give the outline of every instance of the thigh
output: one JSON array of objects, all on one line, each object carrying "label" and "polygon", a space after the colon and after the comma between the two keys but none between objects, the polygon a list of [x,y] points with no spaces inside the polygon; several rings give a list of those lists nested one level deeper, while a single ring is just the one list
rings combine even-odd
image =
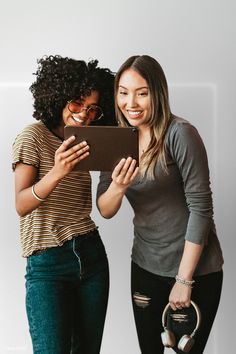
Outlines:
[{"label": "thigh", "polygon": [[168,301],[171,285],[161,277],[157,276],[146,271],[137,266],[136,264],[132,263],[131,274],[131,286],[133,310],[140,347],[142,354],[149,354],[164,353],[164,348],[161,339],[161,334],[163,330],[162,323],[162,312]]},{"label": "thigh", "polygon": [[109,276],[108,263],[106,259],[106,263],[102,269],[86,278],[81,281],[77,291],[76,310],[74,320],[72,354],[99,354],[100,350],[104,326],[108,301],[109,287]]},{"label": "thigh", "polygon": [[203,353],[216,315],[219,304],[221,294],[223,277],[223,273],[222,271],[213,273],[207,275],[201,276],[196,277],[196,282],[192,294],[192,300],[199,306],[201,313],[201,323],[199,329],[194,337],[195,343],[193,347],[189,353],[194,354],[199,354]]},{"label": "thigh", "polygon": [[61,354],[70,353],[72,321],[73,295],[74,291],[72,283],[62,281],[58,275],[54,273],[53,275],[49,273],[47,267],[42,266],[36,266],[37,270],[35,272],[35,268],[37,261],[32,261],[28,266],[26,280],[26,307],[29,325],[33,346],[34,354]]},{"label": "thigh", "polygon": [[109,287],[109,270],[107,257],[103,243],[98,232],[94,231],[87,236],[83,238],[75,240],[74,252],[81,266],[80,279],[77,291],[76,309],[73,333],[73,354],[99,354],[101,343],[107,307]]}]

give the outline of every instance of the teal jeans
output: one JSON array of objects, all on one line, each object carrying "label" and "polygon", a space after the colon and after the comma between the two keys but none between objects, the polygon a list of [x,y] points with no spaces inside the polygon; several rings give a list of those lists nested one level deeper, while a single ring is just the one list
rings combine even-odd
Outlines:
[{"label": "teal jeans", "polygon": [[51,248],[28,257],[26,273],[26,307],[30,332],[32,340],[34,354],[98,354],[100,350],[107,306],[109,287],[109,277],[108,262],[104,246],[97,230],[82,236],[77,236],[60,247]]}]

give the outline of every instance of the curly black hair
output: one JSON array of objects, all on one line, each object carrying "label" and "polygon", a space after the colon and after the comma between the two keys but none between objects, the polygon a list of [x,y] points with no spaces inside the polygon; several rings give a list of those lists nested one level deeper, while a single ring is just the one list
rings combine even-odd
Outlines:
[{"label": "curly black hair", "polygon": [[64,108],[69,100],[78,99],[90,95],[92,90],[98,91],[100,95],[99,104],[103,111],[105,117],[92,123],[94,125],[117,125],[114,109],[114,75],[109,68],[98,68],[98,60],[92,60],[87,63],[82,60],[76,60],[71,58],[51,55],[43,57],[37,61],[38,65],[36,73],[36,81],[30,87],[34,100],[34,109],[33,116],[36,120],[40,120],[50,129],[56,128],[60,125],[62,117],[62,112]]}]

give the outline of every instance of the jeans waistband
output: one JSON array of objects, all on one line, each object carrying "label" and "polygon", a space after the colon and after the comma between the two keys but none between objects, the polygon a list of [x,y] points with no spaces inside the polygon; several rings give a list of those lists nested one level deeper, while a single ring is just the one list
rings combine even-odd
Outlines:
[{"label": "jeans waistband", "polygon": [[52,247],[40,250],[34,252],[33,255],[39,255],[44,253],[50,250],[63,249],[69,249],[73,248],[73,245],[76,245],[82,242],[87,239],[88,240],[94,238],[99,238],[100,236],[97,228],[92,230],[87,233],[83,234],[76,234],[72,236],[64,242],[62,246]]}]

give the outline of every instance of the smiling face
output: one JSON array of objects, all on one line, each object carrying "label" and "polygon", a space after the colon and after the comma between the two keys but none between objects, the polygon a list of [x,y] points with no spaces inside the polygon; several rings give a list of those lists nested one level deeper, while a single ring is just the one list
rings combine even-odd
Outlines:
[{"label": "smiling face", "polygon": [[138,73],[132,69],[126,69],[122,74],[118,83],[118,87],[116,99],[117,99],[117,104],[119,108],[131,126],[139,127],[147,124],[148,120],[150,116],[151,108],[150,94],[148,86],[146,80]]},{"label": "smiling face", "polygon": [[[69,110],[68,103],[63,110],[63,125],[82,126],[86,126],[90,124],[92,119],[90,118],[90,114],[88,114],[88,108],[89,108],[94,105],[97,105],[99,101],[99,92],[97,91],[93,91],[92,90],[91,95],[85,97],[85,98],[78,100],[79,103],[82,103],[82,108],[80,112],[78,113],[73,113]],[[91,113],[91,108],[90,111]]]},{"label": "smiling face", "polygon": [[80,112],[78,113],[73,113],[73,112],[69,110],[69,102],[67,103],[62,112],[62,117],[61,124],[57,128],[53,129],[53,131],[58,137],[63,138],[64,136],[64,128],[66,125],[75,126],[89,126],[92,120],[91,118],[91,114],[88,114],[88,109],[92,107],[90,106],[97,105],[100,97],[99,92],[95,90],[91,92],[91,95],[85,97],[74,101],[75,103],[78,102],[80,107],[82,103],[82,108]]}]

